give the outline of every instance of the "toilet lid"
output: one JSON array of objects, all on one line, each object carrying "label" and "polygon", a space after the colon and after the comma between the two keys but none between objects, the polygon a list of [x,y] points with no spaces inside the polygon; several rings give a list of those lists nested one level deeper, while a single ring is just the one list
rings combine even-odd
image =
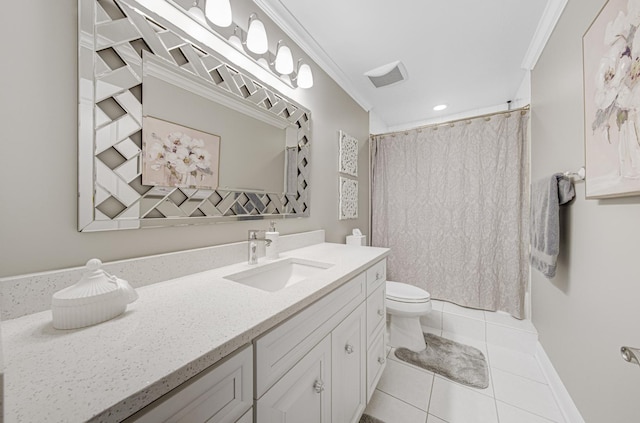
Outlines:
[{"label": "toilet lid", "polygon": [[415,286],[404,283],[390,281],[386,281],[386,297],[391,300],[408,303],[426,302],[430,300],[430,294],[426,291]]}]

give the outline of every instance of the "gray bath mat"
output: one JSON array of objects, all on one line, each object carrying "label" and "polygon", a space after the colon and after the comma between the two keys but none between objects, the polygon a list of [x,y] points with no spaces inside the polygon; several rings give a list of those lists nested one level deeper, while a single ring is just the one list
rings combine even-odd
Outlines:
[{"label": "gray bath mat", "polygon": [[364,413],[359,421],[359,423],[385,423],[385,422],[372,416],[365,414]]},{"label": "gray bath mat", "polygon": [[488,371],[486,359],[481,351],[473,347],[455,342],[427,332],[424,336],[428,348],[419,352],[415,352],[405,348],[397,348],[395,352],[396,358],[441,375],[456,382],[477,388],[487,389],[489,382]]}]

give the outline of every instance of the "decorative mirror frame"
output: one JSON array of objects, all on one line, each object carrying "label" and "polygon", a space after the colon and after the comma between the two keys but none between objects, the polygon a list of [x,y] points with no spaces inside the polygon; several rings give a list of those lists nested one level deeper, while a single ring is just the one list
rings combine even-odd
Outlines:
[{"label": "decorative mirror frame", "polygon": [[[214,49],[196,41],[185,31],[142,5],[140,0],[105,0],[111,5],[115,4],[126,17],[113,20],[97,0],[79,0],[79,50],[78,229],[83,232],[211,223],[225,221],[309,216],[310,135],[311,123],[310,112],[271,88],[231,66]],[[284,193],[193,189],[189,188],[144,186],[141,181],[142,161],[142,99],[143,53],[174,64],[180,72],[185,72],[223,97],[236,98],[260,114],[266,114],[297,130],[297,145],[285,148]],[[106,52],[122,61],[118,67],[110,67],[102,57]],[[115,105],[120,114],[108,116],[100,105]],[[173,53],[187,61],[178,65]]]}]

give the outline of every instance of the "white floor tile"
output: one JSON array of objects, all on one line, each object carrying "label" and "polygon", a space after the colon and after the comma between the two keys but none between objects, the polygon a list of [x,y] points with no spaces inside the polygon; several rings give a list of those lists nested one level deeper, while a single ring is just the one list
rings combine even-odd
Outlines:
[{"label": "white floor tile", "polygon": [[397,422],[410,423],[423,423],[426,421],[427,413],[383,392],[376,390],[373,395],[365,411],[366,414],[389,423]]},{"label": "white floor tile", "polygon": [[465,316],[443,312],[443,332],[451,332],[457,335],[473,338],[484,341],[486,341],[485,324],[484,320],[479,320]]},{"label": "white floor tile", "polygon": [[388,359],[387,364],[379,383],[377,389],[394,397],[402,400],[422,410],[427,411],[430,396],[434,377],[433,373],[422,371],[398,361]]},{"label": "white floor tile", "polygon": [[429,408],[429,413],[449,423],[498,423],[495,400],[472,389],[467,388],[444,379],[436,377],[434,381],[433,391]]},{"label": "white floor tile", "polygon": [[[508,346],[488,344],[482,340],[452,332],[443,331],[441,336],[477,348],[484,353],[489,365],[490,387],[484,390],[472,388],[452,381],[421,368],[395,358],[395,349],[389,349],[387,366],[366,412],[388,423],[400,422],[405,423],[469,423],[535,423],[564,423],[563,417],[533,353],[524,353],[535,334],[500,324],[486,323],[498,329],[486,337],[503,337],[499,340]],[[474,319],[458,315],[453,316],[470,321]]]},{"label": "white floor tile", "polygon": [[526,319],[520,320],[515,318],[509,314],[504,312],[499,311],[497,312],[485,311],[485,318],[488,323],[498,324],[504,326],[510,327],[510,328],[522,330],[530,332],[537,333],[535,328],[531,321]]},{"label": "white floor tile", "polygon": [[449,423],[439,418],[432,415],[428,415],[426,423]]},{"label": "white floor tile", "polygon": [[525,353],[502,347],[489,344],[488,345],[490,367],[502,370],[546,384],[547,382],[534,355]]},{"label": "white floor tile", "polygon": [[528,412],[500,401],[497,402],[498,414],[500,423],[552,423],[553,421]]},{"label": "white floor tile", "polygon": [[537,335],[538,334],[491,323],[486,323],[486,343],[512,349],[531,354],[535,353],[537,341]]},{"label": "white floor tile", "polygon": [[552,393],[548,385],[547,385],[494,368],[495,369],[491,369],[493,379],[495,395],[496,399],[543,417],[558,422],[563,422],[561,413],[556,403]]},{"label": "white floor tile", "polygon": [[443,312],[445,313],[449,313],[463,316],[473,318],[478,320],[485,321],[485,315],[483,310],[481,310],[459,306],[452,303],[446,302],[444,303]]}]

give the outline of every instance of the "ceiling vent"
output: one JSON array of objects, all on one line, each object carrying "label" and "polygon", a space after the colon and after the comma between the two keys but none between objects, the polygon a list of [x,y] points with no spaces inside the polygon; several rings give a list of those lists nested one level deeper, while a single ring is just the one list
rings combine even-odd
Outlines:
[{"label": "ceiling vent", "polygon": [[364,73],[370,80],[376,88],[392,85],[403,81],[408,78],[406,69],[403,63],[399,61],[395,61]]}]

